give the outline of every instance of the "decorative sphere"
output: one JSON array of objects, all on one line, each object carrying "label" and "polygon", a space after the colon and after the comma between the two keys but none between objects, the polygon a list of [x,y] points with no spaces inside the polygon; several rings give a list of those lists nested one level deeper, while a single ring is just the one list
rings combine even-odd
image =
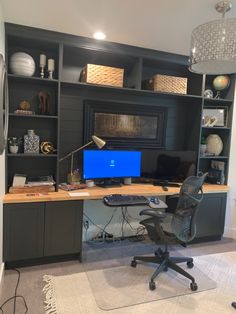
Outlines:
[{"label": "decorative sphere", "polygon": [[216,90],[221,91],[219,90],[223,90],[229,87],[230,82],[230,78],[227,76],[221,75],[216,77],[215,77],[213,81],[213,85],[215,89]]},{"label": "decorative sphere", "polygon": [[22,52],[17,52],[13,54],[10,59],[10,69],[12,73],[18,75],[31,76],[34,74],[35,70],[35,64],[34,60],[29,54]]}]

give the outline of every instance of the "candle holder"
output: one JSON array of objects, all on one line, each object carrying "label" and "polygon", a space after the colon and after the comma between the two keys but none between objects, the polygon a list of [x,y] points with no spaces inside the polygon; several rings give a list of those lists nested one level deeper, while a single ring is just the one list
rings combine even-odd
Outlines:
[{"label": "candle holder", "polygon": [[49,70],[48,73],[49,73],[48,76],[49,79],[53,79],[53,72],[55,71]]},{"label": "candle holder", "polygon": [[46,67],[41,65],[40,68],[41,72],[40,70],[40,77],[43,78],[44,78],[45,74],[44,70],[45,68]]},{"label": "candle holder", "polygon": [[55,67],[55,63],[54,59],[48,59],[48,71],[49,75],[48,77],[49,79],[53,79],[53,74]]},{"label": "candle holder", "polygon": [[46,55],[42,54],[40,54],[40,71],[41,69],[40,73],[40,77],[43,78],[44,78],[45,74],[44,70],[46,65]]}]

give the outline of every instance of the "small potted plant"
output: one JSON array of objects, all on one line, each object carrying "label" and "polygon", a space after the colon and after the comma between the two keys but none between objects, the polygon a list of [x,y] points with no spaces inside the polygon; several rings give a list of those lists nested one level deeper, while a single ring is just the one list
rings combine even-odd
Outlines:
[{"label": "small potted plant", "polygon": [[201,155],[205,155],[207,150],[207,146],[206,139],[203,135],[201,138],[200,153]]},{"label": "small potted plant", "polygon": [[10,137],[9,139],[8,137],[8,141],[9,149],[10,153],[14,153],[14,154],[18,153],[19,147],[22,142],[22,139],[20,138],[14,137]]}]

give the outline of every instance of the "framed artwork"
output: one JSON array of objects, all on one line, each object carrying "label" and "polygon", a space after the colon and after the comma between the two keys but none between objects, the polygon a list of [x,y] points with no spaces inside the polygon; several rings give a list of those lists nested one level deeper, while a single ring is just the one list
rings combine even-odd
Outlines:
[{"label": "framed artwork", "polygon": [[227,107],[215,108],[209,107],[211,108],[205,108],[203,109],[202,122],[202,126],[209,127],[227,127],[228,121],[228,112]]},{"label": "framed artwork", "polygon": [[109,145],[115,145],[121,147],[158,147],[163,148],[165,145],[165,135],[167,112],[167,108],[154,106],[149,106],[147,111],[147,106],[132,104],[114,103],[89,101],[85,101],[85,142],[89,141],[89,140],[93,134],[105,139]]}]

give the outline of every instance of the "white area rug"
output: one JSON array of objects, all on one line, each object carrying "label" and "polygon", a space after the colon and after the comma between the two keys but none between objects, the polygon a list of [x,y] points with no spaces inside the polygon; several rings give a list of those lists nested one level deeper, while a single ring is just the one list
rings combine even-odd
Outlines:
[{"label": "white area rug", "polygon": [[[236,252],[227,252],[227,253],[208,255],[194,258],[195,267],[190,270],[195,275],[199,288],[198,292],[192,292],[189,288],[189,282],[187,279],[187,289],[185,279],[179,280],[178,278],[175,283],[180,287],[184,284],[184,295],[169,297],[165,295],[166,291],[172,291],[171,288],[175,279],[171,270],[166,273],[163,273],[161,277],[169,276],[169,283],[165,280],[164,291],[158,279],[157,289],[153,291],[149,291],[147,277],[145,284],[142,284],[143,290],[143,296],[139,290],[137,293],[144,303],[130,306],[124,305],[120,308],[105,311],[98,307],[110,308],[115,307],[128,299],[133,304],[138,301],[131,301],[136,297],[135,293],[137,288],[140,289],[139,284],[135,283],[136,287],[133,291],[128,291],[124,284],[124,277],[114,281],[111,277],[112,273],[112,269],[107,269],[65,276],[44,276],[45,285],[44,290],[46,297],[46,314],[80,314],[111,313],[148,314],[152,313],[165,314],[204,314],[210,312],[218,314],[236,313],[236,312],[231,306],[231,302],[236,300]],[[200,292],[201,282],[196,273],[200,269],[201,277],[205,280],[208,275],[212,287],[205,286],[207,290]],[[131,273],[136,271],[139,275],[147,271],[146,266],[142,265],[138,265],[136,269],[130,267]],[[115,267],[113,270],[114,278],[122,270],[129,270],[125,267]],[[217,285],[217,289],[211,289],[214,285],[214,280]],[[165,298],[158,300],[163,293]],[[95,282],[91,283],[91,278],[95,278]],[[147,299],[151,294],[152,298]],[[97,294],[95,288],[99,290]],[[106,287],[103,286],[106,281]],[[92,276],[97,272],[95,277]],[[126,297],[122,298],[122,294]]]}]

